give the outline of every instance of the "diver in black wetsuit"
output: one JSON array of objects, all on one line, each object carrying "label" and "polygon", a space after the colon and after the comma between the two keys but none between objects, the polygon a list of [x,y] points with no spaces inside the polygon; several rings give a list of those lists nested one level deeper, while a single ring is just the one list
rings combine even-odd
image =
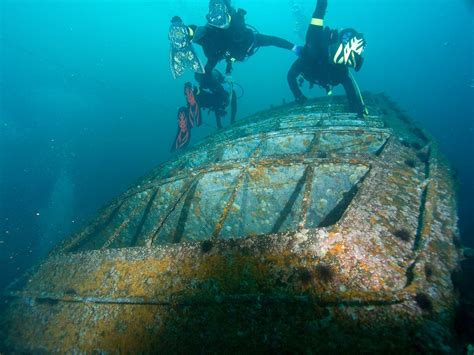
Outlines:
[{"label": "diver in black wetsuit", "polygon": [[209,12],[206,17],[208,22],[207,26],[196,31],[193,42],[201,45],[208,60],[205,66],[205,74],[196,73],[196,78],[204,87],[208,87],[215,90],[218,83],[214,80],[210,74],[216,66],[218,62],[225,59],[227,63],[226,71],[226,75],[230,75],[232,71],[232,64],[235,60],[239,61],[243,61],[248,57],[252,56],[259,47],[273,46],[289,50],[295,50],[296,46],[288,41],[278,37],[265,35],[258,33],[253,29],[248,27],[245,22],[246,11],[242,9],[237,10],[232,7],[229,0],[211,0],[209,6]]},{"label": "diver in black wetsuit", "polygon": [[[171,151],[173,151],[184,148],[189,144],[191,137],[191,132],[192,128],[202,125],[202,109],[207,109],[214,112],[218,129],[222,129],[222,117],[227,114],[227,108],[230,108],[230,115],[231,125],[235,122],[237,107],[237,97],[232,85],[229,91],[224,91],[224,97],[219,96],[209,90],[193,86],[190,82],[186,82],[184,88],[184,94],[186,101],[186,106],[179,108],[177,117],[178,129]],[[212,74],[214,80],[222,85],[225,80],[224,76],[215,68]]]},{"label": "diver in black wetsuit", "polygon": [[342,84],[345,90],[351,112],[355,112],[361,117],[367,113],[360,91],[354,79],[349,71],[349,66],[359,71],[363,62],[362,53],[366,44],[363,36],[352,29],[346,29],[340,32],[323,27],[324,18],[327,6],[327,0],[318,0],[312,19],[307,31],[306,42],[300,57],[295,62],[290,69],[287,77],[290,88],[297,102],[303,102],[307,99],[302,93],[296,80],[300,75],[312,85],[317,84],[323,87],[330,95],[332,86]]},{"label": "diver in black wetsuit", "polygon": [[[201,86],[198,88],[194,88],[194,95],[200,107],[208,110],[214,112],[218,129],[222,128],[221,118],[228,113],[228,107],[230,110],[230,121],[232,125],[235,121],[237,110],[237,96],[232,86],[229,91],[228,90],[218,94],[208,89],[206,89]],[[216,69],[212,70],[212,80],[222,86],[225,82],[225,76]]]},{"label": "diver in black wetsuit", "polygon": [[[293,50],[296,53],[299,48],[286,40],[278,37],[264,35],[247,26],[245,22],[246,11],[241,9],[236,10],[232,7],[229,0],[210,0],[209,9],[207,16],[207,25],[198,27],[194,25],[187,26],[189,38],[195,43],[201,45],[207,60],[204,70],[194,70],[196,79],[202,88],[212,91],[216,96],[225,97],[222,83],[219,83],[212,74],[213,70],[220,61],[225,59],[227,63],[226,71],[226,75],[230,75],[232,71],[232,63],[235,61],[243,61],[254,54],[258,48],[268,46],[273,46],[289,50]],[[172,18],[172,24],[181,21],[179,17]]]}]

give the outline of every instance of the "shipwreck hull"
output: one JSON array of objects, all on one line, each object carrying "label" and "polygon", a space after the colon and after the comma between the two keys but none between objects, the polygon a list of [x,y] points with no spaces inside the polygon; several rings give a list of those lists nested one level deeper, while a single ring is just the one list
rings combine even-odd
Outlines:
[{"label": "shipwreck hull", "polygon": [[453,344],[453,318],[457,300],[450,275],[458,266],[460,255],[455,243],[457,232],[456,202],[450,170],[438,152],[436,145],[383,95],[367,97],[371,116],[363,120],[345,112],[343,98],[319,99],[305,106],[289,105],[263,112],[212,136],[149,174],[123,195],[108,205],[90,225],[57,248],[50,257],[7,289],[9,306],[2,318],[3,346],[7,350],[32,351],[216,352],[245,350],[262,351],[406,350],[413,352],[423,350],[449,351]]}]

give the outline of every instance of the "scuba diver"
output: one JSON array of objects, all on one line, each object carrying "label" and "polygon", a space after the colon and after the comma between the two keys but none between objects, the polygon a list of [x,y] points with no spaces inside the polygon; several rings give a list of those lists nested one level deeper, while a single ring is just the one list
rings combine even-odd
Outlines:
[{"label": "scuba diver", "polygon": [[[173,17],[169,37],[172,44],[172,50],[170,58],[173,75],[177,77],[183,73],[186,67],[191,69],[196,73],[195,77],[202,88],[210,90],[215,94],[223,96],[224,89],[212,74],[213,70],[221,60],[226,60],[226,75],[230,77],[233,61],[242,61],[256,53],[260,47],[273,46],[289,50],[299,54],[301,48],[281,38],[260,34],[252,27],[245,23],[246,10],[241,9],[235,10],[231,5],[229,0],[210,0],[209,11],[206,16],[207,24],[199,27],[195,25],[185,26],[178,16]],[[201,45],[208,62],[203,69],[192,48],[192,42]],[[182,47],[187,54],[184,61],[181,54],[183,49],[178,50],[174,49]]]},{"label": "scuba diver", "polygon": [[[202,125],[202,108],[214,112],[218,129],[222,129],[222,117],[226,115],[228,106],[230,106],[230,120],[232,125],[234,123],[237,111],[237,96],[232,85],[230,85],[229,91],[225,91],[225,96],[219,96],[209,90],[199,87],[194,86],[188,81],[184,86],[184,93],[186,101],[186,107],[181,107],[178,111],[178,131],[173,145],[170,151],[173,151],[184,148],[188,145],[191,138],[191,129]],[[212,73],[215,81],[223,85],[225,84],[225,77],[215,68]]]},{"label": "scuba diver", "polygon": [[318,0],[312,19],[307,31],[305,45],[300,56],[291,67],[287,76],[289,86],[297,102],[304,102],[307,98],[303,95],[297,82],[297,78],[301,75],[300,84],[306,80],[310,83],[311,87],[315,84],[322,86],[330,96],[334,85],[343,84],[349,103],[349,109],[362,117],[368,113],[358,86],[348,68],[354,68],[357,73],[361,69],[363,62],[362,53],[365,49],[366,43],[364,36],[353,29],[345,29],[341,31],[332,30],[324,26],[324,18],[327,6],[327,0]]},{"label": "scuba diver", "polygon": [[227,108],[230,107],[230,120],[231,124],[235,123],[235,119],[237,111],[237,96],[232,82],[228,82],[223,74],[216,69],[212,70],[212,81],[218,83],[223,89],[225,85],[229,87],[228,89],[217,93],[202,86],[194,89],[194,95],[201,108],[204,108],[214,112],[218,129],[222,128],[221,118],[227,114]]}]

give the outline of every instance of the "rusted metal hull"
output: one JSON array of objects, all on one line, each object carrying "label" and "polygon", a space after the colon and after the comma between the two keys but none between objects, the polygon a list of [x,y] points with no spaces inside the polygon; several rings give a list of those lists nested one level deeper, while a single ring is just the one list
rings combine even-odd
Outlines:
[{"label": "rusted metal hull", "polygon": [[257,351],[364,351],[401,350],[449,351],[453,345],[453,317],[457,301],[450,276],[459,264],[459,253],[452,240],[457,234],[456,202],[449,168],[439,155],[435,144],[410,122],[386,97],[379,95],[368,98],[373,115],[364,121],[344,113],[343,99],[318,100],[305,107],[288,106],[263,112],[211,138],[156,170],[105,209],[88,227],[64,243],[44,262],[7,289],[10,305],[2,318],[3,348],[20,351],[190,352]]}]

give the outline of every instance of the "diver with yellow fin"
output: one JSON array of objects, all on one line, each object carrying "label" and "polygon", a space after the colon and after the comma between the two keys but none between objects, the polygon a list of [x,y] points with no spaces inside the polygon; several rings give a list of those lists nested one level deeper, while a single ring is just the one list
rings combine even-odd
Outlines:
[{"label": "diver with yellow fin", "polygon": [[332,94],[332,87],[340,84],[344,87],[349,103],[349,109],[360,117],[368,114],[359,88],[348,68],[353,68],[357,72],[361,69],[363,62],[362,54],[366,46],[366,42],[364,36],[353,29],[346,29],[339,32],[324,26],[324,18],[327,6],[327,0],[318,0],[312,19],[307,31],[305,45],[300,56],[291,67],[287,77],[290,88],[297,102],[305,102],[306,98],[301,91],[297,81],[298,76],[302,77],[301,84],[305,79],[310,83],[311,87],[315,84],[322,86],[328,94]]}]

